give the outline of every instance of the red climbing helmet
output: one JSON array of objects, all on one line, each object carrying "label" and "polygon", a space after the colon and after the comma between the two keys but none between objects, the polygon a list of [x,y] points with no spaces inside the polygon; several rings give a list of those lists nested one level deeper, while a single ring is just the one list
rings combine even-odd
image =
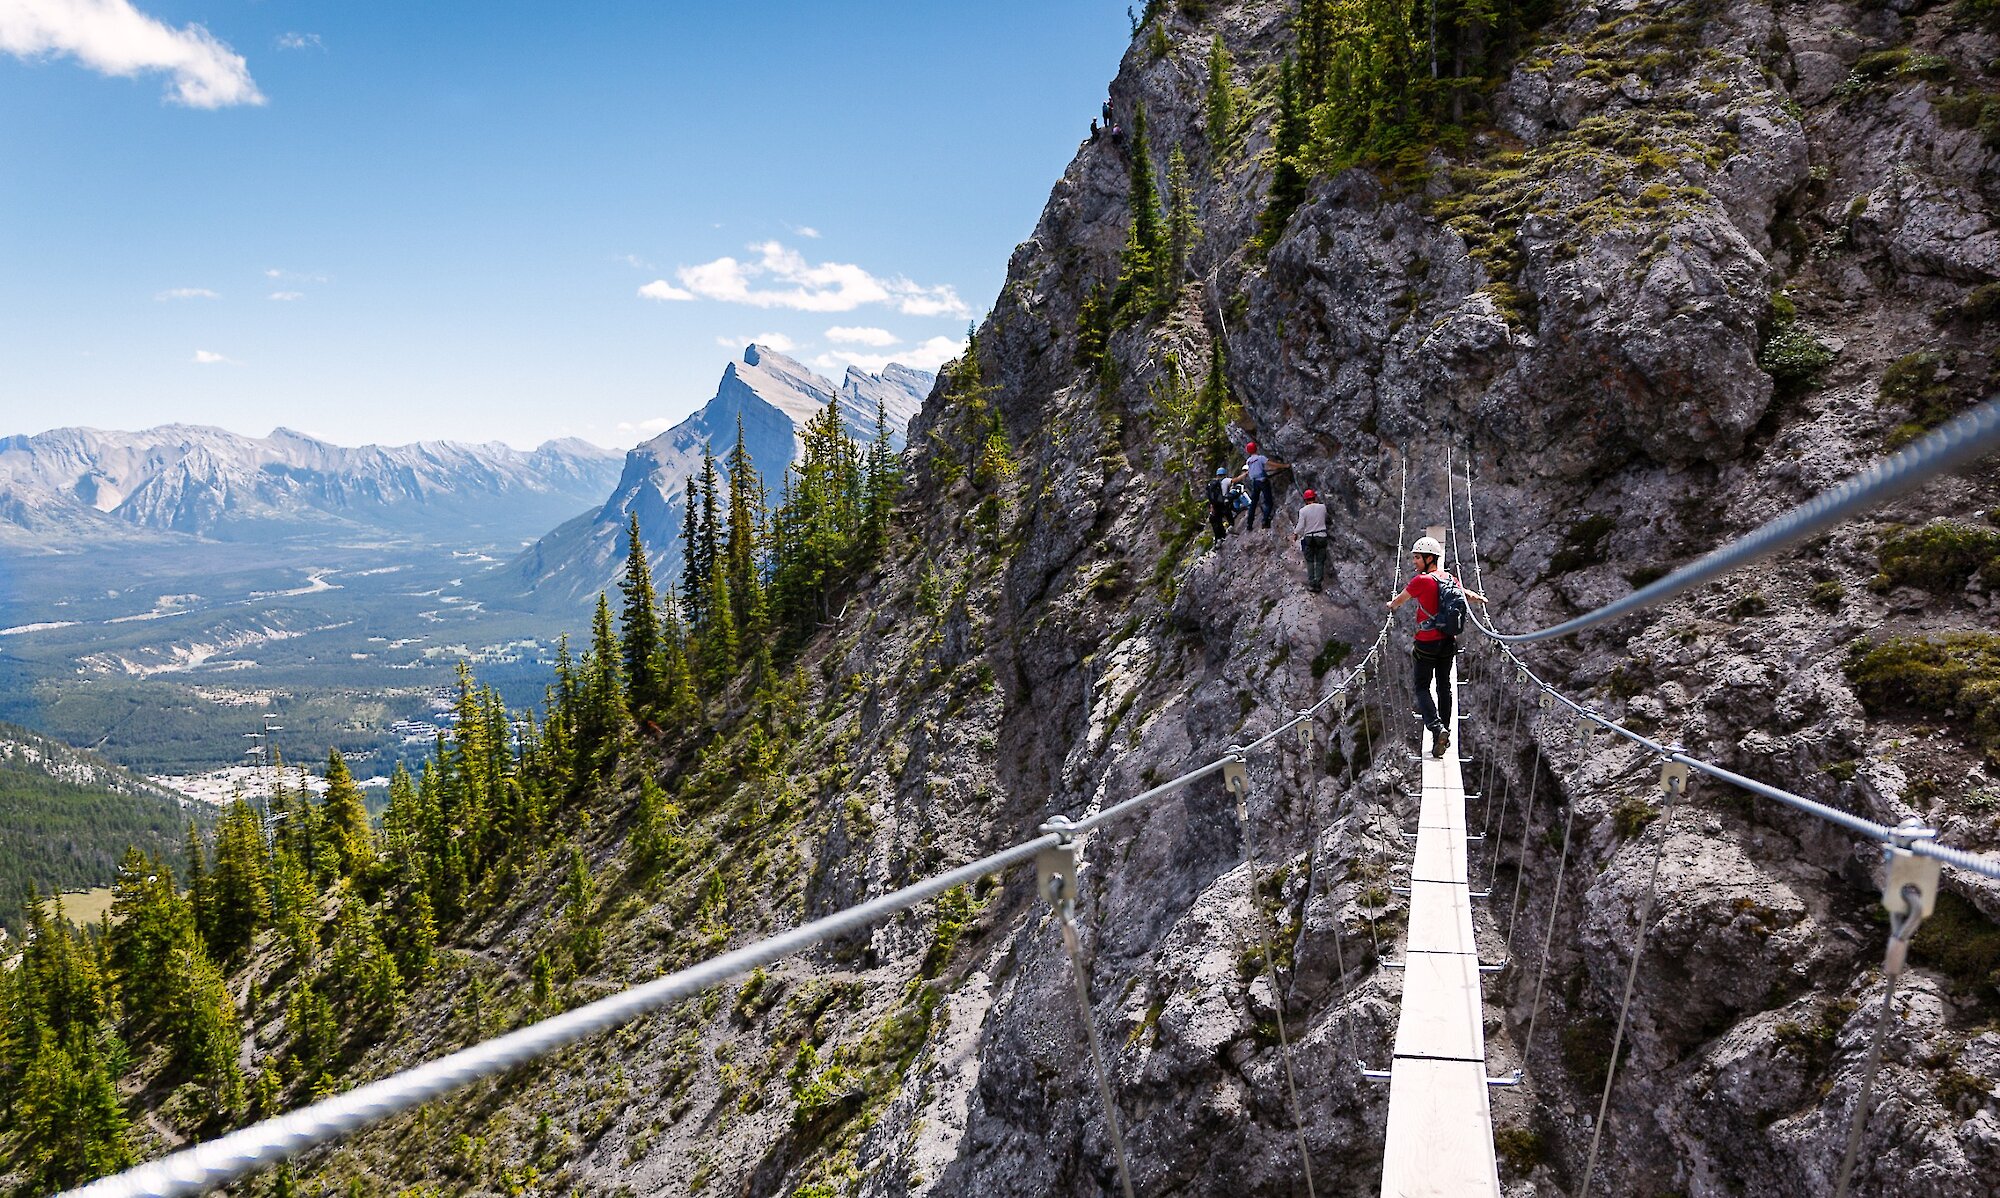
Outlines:
[{"label": "red climbing helmet", "polygon": [[1257,450],[1257,443],[1253,441],[1246,443],[1246,452],[1251,453],[1255,453]]},{"label": "red climbing helmet", "polygon": [[1312,489],[1308,488],[1303,491],[1303,500],[1310,502],[1316,500],[1316,492]]}]

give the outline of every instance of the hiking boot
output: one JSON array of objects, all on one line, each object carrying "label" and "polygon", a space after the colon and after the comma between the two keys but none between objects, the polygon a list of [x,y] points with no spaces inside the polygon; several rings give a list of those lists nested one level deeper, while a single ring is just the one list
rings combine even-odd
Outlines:
[{"label": "hiking boot", "polygon": [[1441,724],[1432,729],[1433,737],[1433,742],[1431,754],[1433,758],[1441,759],[1445,756],[1450,740],[1449,728]]}]

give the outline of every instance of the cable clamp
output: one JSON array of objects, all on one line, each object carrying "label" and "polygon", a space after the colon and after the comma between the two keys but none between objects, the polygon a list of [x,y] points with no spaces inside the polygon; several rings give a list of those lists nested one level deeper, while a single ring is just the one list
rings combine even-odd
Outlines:
[{"label": "cable clamp", "polygon": [[1597,723],[1590,712],[1584,711],[1577,715],[1574,726],[1574,737],[1579,741],[1587,743],[1591,735],[1597,728]]},{"label": "cable clamp", "polygon": [[1296,713],[1300,729],[1302,742],[1308,747],[1314,746],[1315,738],[1311,711],[1302,709]]},{"label": "cable clamp", "polygon": [[1080,869],[1079,847],[1073,837],[1074,824],[1066,816],[1055,816],[1041,826],[1040,831],[1059,837],[1057,844],[1045,847],[1037,853],[1038,893],[1060,912],[1070,907],[1077,892],[1077,876]]},{"label": "cable clamp", "polygon": [[1239,822],[1247,821],[1247,796],[1249,785],[1246,761],[1243,748],[1239,745],[1231,745],[1227,750],[1223,762],[1223,779],[1226,787],[1235,797]]},{"label": "cable clamp", "polygon": [[1689,766],[1684,762],[1668,760],[1663,762],[1659,781],[1659,785],[1667,803],[1671,804],[1685,794],[1690,776]]}]

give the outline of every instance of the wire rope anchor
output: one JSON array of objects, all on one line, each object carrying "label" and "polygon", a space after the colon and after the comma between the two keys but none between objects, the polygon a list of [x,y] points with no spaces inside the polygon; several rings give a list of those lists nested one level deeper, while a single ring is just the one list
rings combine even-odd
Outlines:
[{"label": "wire rope anchor", "polygon": [[1080,864],[1080,849],[1073,837],[1074,823],[1065,816],[1058,815],[1045,822],[1039,830],[1045,834],[1055,834],[1059,839],[1057,843],[1043,848],[1037,855],[1037,891],[1061,916],[1066,908],[1072,912]]},{"label": "wire rope anchor", "polygon": [[1042,824],[1041,831],[1059,837],[1056,844],[1044,847],[1037,854],[1038,886],[1060,925],[1062,940],[1071,970],[1075,995],[1113,1151],[1124,1198],[1134,1198],[1117,1110],[1103,1061],[1102,1050],[1092,1014],[1087,975],[1081,959],[1080,939],[1074,920],[1080,852],[1073,836],[1074,823],[1059,815]]},{"label": "wire rope anchor", "polygon": [[1916,854],[1910,846],[1937,838],[1937,831],[1910,817],[1890,831],[1891,843],[1884,845],[1885,875],[1881,899],[1892,920],[1882,966],[1886,984],[1876,1028],[1857,1097],[1836,1186],[1836,1198],[1846,1198],[1872,1104],[1872,1090],[1878,1072],[1889,1025],[1894,1020],[1893,997],[1906,966],[1909,947],[1921,925],[1934,912],[1942,865],[1937,859]]},{"label": "wire rope anchor", "polygon": [[1295,713],[1302,742],[1307,749],[1313,748],[1315,744],[1315,731],[1310,710],[1301,709]]}]

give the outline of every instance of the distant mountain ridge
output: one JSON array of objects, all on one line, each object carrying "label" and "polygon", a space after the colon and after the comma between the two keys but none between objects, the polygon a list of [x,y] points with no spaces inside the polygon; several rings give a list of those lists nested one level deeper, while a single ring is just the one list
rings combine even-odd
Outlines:
[{"label": "distant mountain ridge", "polygon": [[498,443],[417,442],[409,445],[342,447],[283,427],[260,439],[206,426],[171,424],[133,433],[74,427],[0,438],[0,539],[19,546],[58,537],[115,538],[137,532],[176,533],[228,539],[254,524],[334,521],[403,532],[454,526],[542,528],[596,502],[618,471],[619,454],[575,439],[552,441],[526,452]]},{"label": "distant mountain ridge", "polygon": [[753,344],[725,368],[714,396],[680,424],[628,452],[617,486],[594,513],[571,520],[546,535],[495,574],[495,582],[515,601],[525,598],[540,607],[570,608],[613,586],[626,554],[625,539],[630,515],[637,514],[655,575],[676,579],[681,565],[680,535],[688,479],[701,471],[704,444],[721,460],[733,445],[739,418],[750,459],[775,498],[783,470],[798,456],[805,422],[829,404],[836,405],[848,434],[866,442],[874,438],[879,400],[892,448],[902,450],[909,421],[918,411],[936,379],[932,373],[891,362],[877,375],[850,366],[838,386],[799,362],[765,345]]}]

